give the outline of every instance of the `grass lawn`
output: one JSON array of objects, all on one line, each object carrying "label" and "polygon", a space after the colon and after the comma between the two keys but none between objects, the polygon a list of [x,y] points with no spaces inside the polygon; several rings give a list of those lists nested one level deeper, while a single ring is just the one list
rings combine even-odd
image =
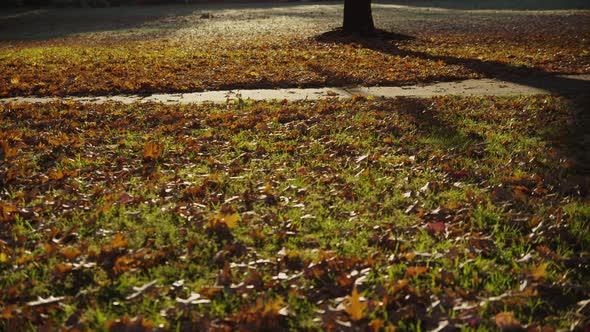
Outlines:
[{"label": "grass lawn", "polygon": [[252,102],[240,100],[231,104],[179,106],[152,104],[117,105],[85,105],[68,102],[45,104],[0,104],[0,329],[19,331],[61,327],[96,330],[153,327],[168,330],[338,329],[415,330],[458,327],[466,330],[523,329],[546,331],[564,328],[587,329],[590,323],[590,237],[588,100],[543,96],[503,98],[362,99],[297,102]]},{"label": "grass lawn", "polygon": [[590,73],[590,10],[552,10],[546,11],[453,9],[401,6],[394,3],[377,3],[373,5],[376,26],[397,34],[388,39],[376,38],[366,41],[327,32],[341,25],[342,3],[311,3],[165,6],[98,9],[46,9],[6,12],[0,15],[0,97],[32,95],[105,95],[127,93],[181,92],[238,88],[308,87],[354,85],[394,85],[484,77],[565,73]]},{"label": "grass lawn", "polygon": [[[110,330],[114,331],[279,330],[466,330],[545,331],[590,329],[590,138],[589,95],[572,97],[546,96],[498,98],[454,97],[381,99],[356,97],[346,100],[253,102],[245,100],[222,104],[184,105],[142,104],[0,103],[0,330]],[[395,34],[365,40],[333,31],[341,22],[342,3],[223,4],[87,9],[7,10],[0,14],[0,97],[40,95],[53,96],[197,91],[223,89],[405,84],[495,76],[518,83],[531,76],[590,73],[590,10],[556,10],[549,0],[538,10],[516,10],[505,0],[499,8],[487,1],[478,8],[418,0],[413,8],[406,0],[374,3],[376,26]]]}]

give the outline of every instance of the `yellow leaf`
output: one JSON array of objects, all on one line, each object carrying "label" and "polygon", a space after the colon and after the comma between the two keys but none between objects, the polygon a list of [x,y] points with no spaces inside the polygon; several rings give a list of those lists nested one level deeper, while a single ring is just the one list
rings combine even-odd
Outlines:
[{"label": "yellow leaf", "polygon": [[45,243],[44,246],[44,248],[46,255],[49,255],[57,251],[58,247],[56,244],[52,243]]},{"label": "yellow leaf", "polygon": [[264,194],[268,194],[272,189],[273,187],[271,183],[266,184],[264,187],[262,187],[260,188],[262,193]]},{"label": "yellow leaf", "polygon": [[232,214],[222,214],[220,211],[217,216],[217,220],[226,224],[228,228],[232,229],[236,227],[239,219],[239,214],[236,212]]},{"label": "yellow leaf", "polygon": [[55,266],[55,270],[54,270],[57,274],[62,275],[73,270],[73,265],[69,263],[60,263]]},{"label": "yellow leaf", "polygon": [[350,297],[347,298],[347,302],[345,305],[345,310],[349,315],[352,320],[356,321],[361,320],[364,316],[364,311],[368,305],[360,301],[360,297],[355,286]]},{"label": "yellow leaf", "polygon": [[27,255],[20,256],[22,257],[17,258],[16,263],[18,265],[22,265],[27,263],[33,260],[34,257],[31,255],[25,254]]},{"label": "yellow leaf", "polygon": [[531,277],[535,280],[539,280],[545,278],[547,274],[547,269],[548,263],[543,263],[539,265],[535,265],[531,267],[530,272]]},{"label": "yellow leaf", "polygon": [[278,299],[272,300],[272,299],[267,301],[264,305],[264,310],[263,312],[271,315],[272,316],[276,316],[280,314],[282,309],[285,308],[285,304],[284,300],[280,297],[276,298]]},{"label": "yellow leaf", "polygon": [[2,252],[1,254],[0,252],[0,263],[4,263],[8,261],[8,255],[7,257],[6,253]]},{"label": "yellow leaf", "polygon": [[123,83],[124,88],[130,91],[134,91],[135,87],[134,86],[131,82],[127,81],[125,81],[124,85]]},{"label": "yellow leaf", "polygon": [[56,181],[61,179],[64,178],[64,174],[62,170],[57,170],[55,171],[51,171],[49,175],[49,178]]},{"label": "yellow leaf", "polygon": [[143,158],[147,160],[154,160],[159,159],[163,151],[163,145],[151,142],[147,142],[144,146]]},{"label": "yellow leaf", "polygon": [[10,84],[17,85],[20,81],[18,77],[13,77],[14,78],[11,78],[10,82],[12,83]]},{"label": "yellow leaf", "polygon": [[410,261],[414,259],[416,256],[416,254],[412,252],[408,253],[406,253],[405,256],[406,260]]},{"label": "yellow leaf", "polygon": [[69,259],[73,259],[77,257],[81,254],[81,251],[78,249],[74,247],[67,247],[60,250],[60,252],[65,258]]},{"label": "yellow leaf", "polygon": [[115,263],[113,267],[113,272],[118,275],[127,271],[128,271],[133,268],[135,263],[135,259],[133,258],[128,257],[124,256],[119,256],[115,261]]},{"label": "yellow leaf", "polygon": [[123,234],[119,233],[117,233],[113,238],[111,243],[111,247],[114,249],[127,247],[126,246],[128,245],[128,241],[125,239]]}]

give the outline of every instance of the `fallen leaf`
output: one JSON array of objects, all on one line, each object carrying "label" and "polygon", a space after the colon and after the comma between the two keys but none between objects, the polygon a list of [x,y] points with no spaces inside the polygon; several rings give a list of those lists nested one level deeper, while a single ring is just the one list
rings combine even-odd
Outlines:
[{"label": "fallen leaf", "polygon": [[133,196],[127,193],[124,193],[119,196],[119,200],[120,204],[126,204],[132,202],[133,202],[134,198]]},{"label": "fallen leaf", "polygon": [[431,182],[427,182],[424,186],[419,189],[420,192],[422,193],[426,193],[431,187]]},{"label": "fallen leaf", "polygon": [[385,326],[385,321],[382,319],[374,319],[370,324],[371,329],[375,332],[381,331]]},{"label": "fallen leaf", "polygon": [[66,298],[64,297],[66,296],[57,297],[51,296],[47,298],[38,297],[36,301],[32,301],[25,304],[28,306],[32,306],[31,307],[35,306],[39,306],[49,304],[56,303],[61,301]]},{"label": "fallen leaf", "polygon": [[63,171],[61,170],[58,170],[50,172],[49,177],[52,180],[57,181],[63,179],[64,177],[65,176]]},{"label": "fallen leaf", "polygon": [[519,331],[523,330],[521,323],[515,318],[513,312],[502,312],[495,315],[495,322],[498,327],[503,331],[508,332],[515,331]]},{"label": "fallen leaf", "polygon": [[147,320],[140,316],[133,319],[130,319],[126,314],[125,316],[115,321],[111,321],[107,322],[107,326],[109,331],[114,332],[127,332],[131,331],[136,332],[143,332],[152,331],[155,324],[154,322]]},{"label": "fallen leaf", "polygon": [[445,223],[443,222],[429,222],[427,226],[428,231],[432,233],[441,233],[445,231],[446,229]]},{"label": "fallen leaf", "polygon": [[447,320],[441,320],[438,325],[437,328],[433,329],[432,332],[439,332],[445,330],[448,325],[449,327],[449,321]]},{"label": "fallen leaf", "polygon": [[345,303],[345,312],[347,312],[352,320],[356,321],[361,320],[364,316],[364,311],[368,305],[365,303],[360,301],[360,296],[355,286],[353,290],[351,295],[347,297],[347,303]]},{"label": "fallen leaf", "polygon": [[405,273],[406,276],[408,277],[412,277],[420,275],[427,272],[428,271],[428,267],[422,266],[418,266],[416,267],[408,267]]},{"label": "fallen leaf", "polygon": [[207,304],[211,302],[211,300],[207,299],[201,299],[201,295],[198,293],[194,293],[193,291],[187,299],[177,298],[176,299],[177,302],[183,304]]},{"label": "fallen leaf", "polygon": [[33,260],[34,258],[33,256],[29,254],[24,254],[26,255],[21,256],[16,259],[16,264],[18,265],[22,265],[27,263]]},{"label": "fallen leaf", "polygon": [[16,150],[11,148],[8,143],[7,141],[0,141],[0,146],[4,155],[4,159],[7,159],[16,156],[17,152]]},{"label": "fallen leaf", "polygon": [[128,245],[128,241],[127,241],[122,233],[116,233],[111,241],[111,245],[112,249],[124,248],[125,247]]},{"label": "fallen leaf", "polygon": [[544,263],[537,265],[533,265],[530,270],[530,276],[535,280],[541,280],[545,278],[547,274],[547,271],[548,263]]},{"label": "fallen leaf", "polygon": [[17,207],[11,204],[6,204],[0,203],[0,221],[9,221],[13,219],[14,219],[14,213],[18,211]]},{"label": "fallen leaf", "polygon": [[74,259],[81,255],[81,251],[80,250],[74,247],[65,247],[60,250],[60,254],[66,258],[69,259]]},{"label": "fallen leaf", "polygon": [[449,175],[451,179],[456,180],[458,180],[466,178],[469,176],[469,172],[465,170],[458,170],[460,171],[455,171],[450,173]]},{"label": "fallen leaf", "polygon": [[146,160],[156,160],[160,158],[162,153],[165,147],[161,144],[152,142],[149,142],[144,145],[143,158]]},{"label": "fallen leaf", "polygon": [[156,284],[158,281],[158,279],[157,279],[150,282],[139,287],[133,287],[133,291],[135,292],[125,298],[126,300],[130,300],[135,298],[139,296]]},{"label": "fallen leaf", "polygon": [[357,163],[359,163],[369,157],[369,154],[364,154],[366,155],[363,155],[359,157],[357,157],[356,162]]},{"label": "fallen leaf", "polygon": [[224,268],[220,270],[217,276],[216,286],[230,286],[232,282],[232,273],[229,262],[225,262],[224,267]]},{"label": "fallen leaf", "polygon": [[17,311],[18,310],[18,306],[16,305],[9,305],[4,307],[3,307],[1,312],[0,313],[0,318],[5,320],[9,320],[15,317],[14,315]]},{"label": "fallen leaf", "polygon": [[68,272],[72,271],[73,267],[73,265],[69,263],[60,263],[55,266],[55,272],[58,276],[62,276]]},{"label": "fallen leaf", "polygon": [[230,214],[224,214],[220,212],[219,212],[216,218],[218,222],[222,222],[226,224],[229,229],[233,229],[233,228],[237,227],[237,223],[239,219],[239,215],[237,212]]}]

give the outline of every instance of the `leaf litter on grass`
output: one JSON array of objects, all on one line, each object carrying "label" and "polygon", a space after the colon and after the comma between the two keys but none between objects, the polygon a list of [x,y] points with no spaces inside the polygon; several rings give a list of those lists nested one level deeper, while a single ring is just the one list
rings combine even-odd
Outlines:
[{"label": "leaf litter on grass", "polygon": [[[449,12],[375,6],[375,15],[380,27],[389,31],[390,39],[377,38],[361,39],[342,36],[329,32],[341,23],[341,8],[333,5],[317,6],[302,6],[286,9],[223,11],[203,24],[198,12],[184,14],[166,15],[165,6],[160,13],[153,13],[153,23],[142,22],[146,18],[125,11],[138,10],[134,8],[112,9],[123,12],[109,16],[106,9],[94,27],[102,32],[67,34],[58,38],[18,39],[22,31],[36,32],[44,23],[49,30],[58,29],[65,20],[59,22],[59,10],[52,16],[36,15],[35,23],[27,24],[27,15],[6,24],[8,31],[0,43],[0,97],[37,95],[52,96],[82,95],[144,94],[253,88],[398,85],[512,75],[526,77],[534,72],[554,74],[586,74],[590,72],[590,14],[586,11],[516,12],[457,11]],[[117,31],[121,15],[127,15],[131,25],[137,19],[138,31],[130,35]],[[101,31],[112,24],[113,31]]]},{"label": "leaf litter on grass", "polygon": [[10,149],[0,164],[0,281],[0,326],[4,329],[36,328],[97,329],[212,329],[384,329],[419,330],[521,328],[536,331],[569,327],[587,328],[589,241],[588,177],[583,166],[588,150],[577,143],[584,134],[583,100],[569,101],[558,97],[538,96],[530,97],[494,98],[369,99],[263,102],[239,101],[222,105],[103,104],[89,105],[67,102],[39,104],[19,103],[0,105],[0,140]]}]

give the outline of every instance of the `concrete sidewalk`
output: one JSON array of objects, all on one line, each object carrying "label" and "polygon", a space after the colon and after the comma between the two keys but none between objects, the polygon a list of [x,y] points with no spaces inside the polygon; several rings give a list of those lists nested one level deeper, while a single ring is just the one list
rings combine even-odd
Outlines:
[{"label": "concrete sidewalk", "polygon": [[145,103],[150,102],[176,104],[207,103],[222,103],[239,99],[250,100],[314,100],[326,98],[350,98],[354,95],[391,98],[400,97],[430,97],[440,95],[479,96],[503,96],[549,94],[569,94],[590,93],[590,75],[568,75],[559,77],[567,78],[568,84],[550,79],[530,85],[520,84],[494,79],[477,79],[454,82],[447,82],[424,85],[417,85],[394,87],[332,87],[321,88],[263,89],[249,90],[243,89],[235,90],[169,94],[154,94],[149,96],[127,95],[87,97],[17,97],[0,99],[0,103],[19,102],[41,103],[60,100],[68,100],[86,103],[94,103],[117,102],[128,104],[140,102]]}]

